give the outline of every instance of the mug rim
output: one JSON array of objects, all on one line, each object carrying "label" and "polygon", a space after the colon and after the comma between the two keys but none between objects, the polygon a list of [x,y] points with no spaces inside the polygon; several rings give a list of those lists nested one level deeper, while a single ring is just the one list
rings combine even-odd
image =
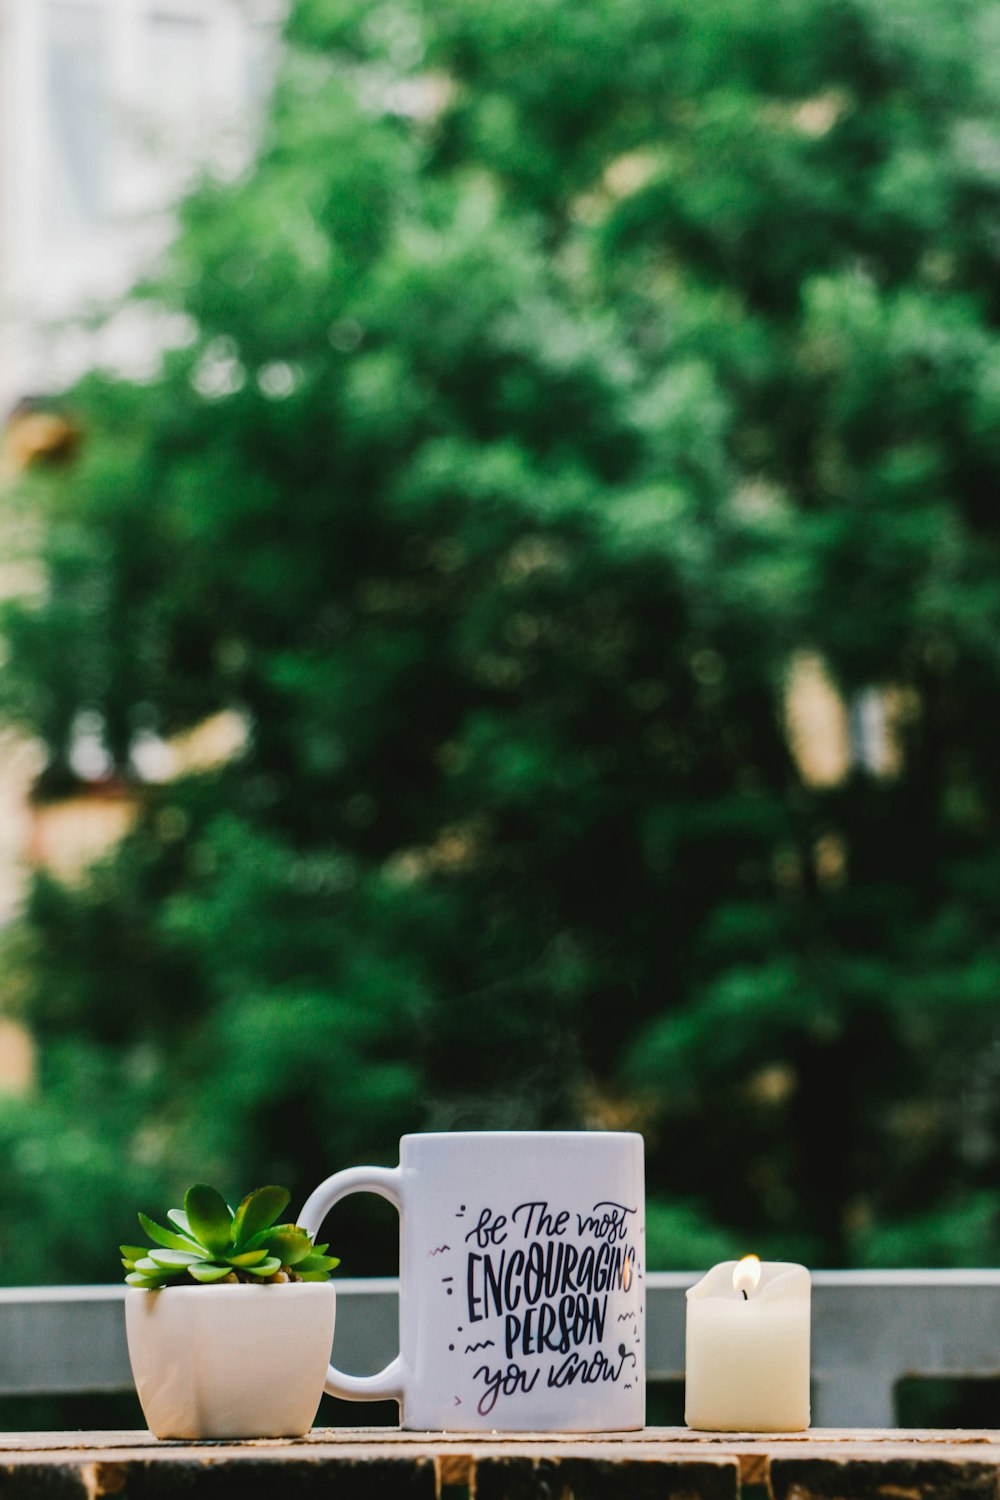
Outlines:
[{"label": "mug rim", "polygon": [[643,1133],[636,1131],[613,1131],[597,1129],[582,1130],[476,1130],[409,1132],[400,1137],[401,1142],[419,1140],[489,1139],[493,1140],[507,1138],[549,1140],[607,1139],[612,1140],[644,1141]]}]

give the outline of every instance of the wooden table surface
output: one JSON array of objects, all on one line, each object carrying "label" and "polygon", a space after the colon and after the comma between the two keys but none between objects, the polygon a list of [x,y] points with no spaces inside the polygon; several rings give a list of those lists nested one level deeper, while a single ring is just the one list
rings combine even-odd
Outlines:
[{"label": "wooden table surface", "polygon": [[107,1494],[143,1500],[307,1500],[326,1495],[333,1500],[608,1500],[933,1500],[1000,1500],[1000,1431],[821,1430],[789,1435],[697,1434],[677,1427],[595,1435],[489,1435],[413,1433],[384,1428],[316,1429],[304,1439],[198,1443],[157,1441],[145,1432],[0,1433],[0,1500],[94,1500]]}]

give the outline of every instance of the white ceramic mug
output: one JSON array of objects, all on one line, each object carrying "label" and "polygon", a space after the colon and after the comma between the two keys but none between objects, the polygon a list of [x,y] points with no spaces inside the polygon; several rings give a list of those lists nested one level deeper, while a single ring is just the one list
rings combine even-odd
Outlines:
[{"label": "white ceramic mug", "polygon": [[391,1200],[400,1212],[400,1355],[374,1377],[350,1376],[330,1365],[325,1389],[335,1396],[356,1400],[397,1399],[403,1428],[422,1430],[571,1431],[632,1430],[644,1426],[644,1181],[642,1136],[603,1132],[465,1132],[407,1135],[401,1141],[399,1168],[356,1167],[333,1174],[310,1195],[298,1221],[315,1234],[332,1205],[351,1192],[369,1191]]}]

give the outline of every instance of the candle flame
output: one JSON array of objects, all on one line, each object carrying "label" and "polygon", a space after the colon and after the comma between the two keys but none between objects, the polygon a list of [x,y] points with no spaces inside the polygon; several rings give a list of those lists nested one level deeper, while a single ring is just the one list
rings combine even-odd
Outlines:
[{"label": "candle flame", "polygon": [[742,1292],[745,1297],[748,1292],[755,1291],[759,1283],[761,1274],[761,1261],[755,1254],[744,1256],[733,1269],[733,1285],[736,1292]]}]

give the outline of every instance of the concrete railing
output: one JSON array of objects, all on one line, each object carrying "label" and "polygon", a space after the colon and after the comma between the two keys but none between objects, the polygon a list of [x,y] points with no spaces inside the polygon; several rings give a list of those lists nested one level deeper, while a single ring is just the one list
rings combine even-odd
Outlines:
[{"label": "concrete railing", "polygon": [[[894,1424],[894,1389],[901,1379],[915,1376],[1000,1377],[1000,1271],[946,1271],[820,1272],[813,1275],[813,1422],[820,1427],[886,1427]],[[125,1286],[0,1289],[0,1395],[118,1391],[131,1388],[121,1303]],[[373,1373],[397,1352],[397,1281],[387,1279],[339,1280],[336,1343],[337,1365],[357,1374]],[[647,1276],[646,1343],[648,1377],[651,1383],[684,1378],[684,1291],[697,1277],[692,1273],[658,1273]],[[358,1424],[364,1424],[364,1407],[358,1406]]]}]

